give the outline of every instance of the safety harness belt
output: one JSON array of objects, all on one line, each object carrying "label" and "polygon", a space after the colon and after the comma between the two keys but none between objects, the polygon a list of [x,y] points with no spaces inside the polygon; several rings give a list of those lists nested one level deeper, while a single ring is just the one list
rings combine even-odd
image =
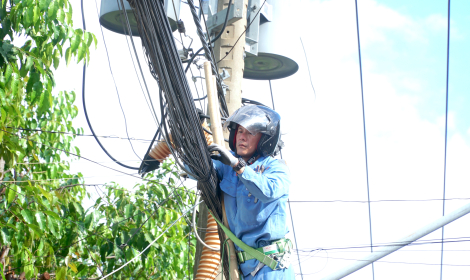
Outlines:
[{"label": "safety harness belt", "polygon": [[278,265],[278,261],[277,261],[261,252],[249,246],[239,239],[226,227],[214,216],[216,215],[212,215],[216,221],[225,233],[229,239],[230,239],[239,247],[244,251],[255,258],[269,267],[273,270],[275,270],[276,269]]}]

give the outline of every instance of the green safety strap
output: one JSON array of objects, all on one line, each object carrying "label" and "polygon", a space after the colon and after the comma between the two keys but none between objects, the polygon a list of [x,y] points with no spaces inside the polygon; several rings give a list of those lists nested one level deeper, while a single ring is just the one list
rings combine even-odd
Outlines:
[{"label": "green safety strap", "polygon": [[[282,256],[285,252],[287,246],[288,248],[289,239],[284,239],[285,238],[272,242],[270,245],[254,249],[266,255],[277,254],[281,254]],[[239,259],[242,263],[255,258],[246,252],[242,251],[238,252],[237,253]]]},{"label": "green safety strap", "polygon": [[278,262],[274,260],[274,259],[255,249],[246,244],[235,236],[230,230],[226,227],[214,216],[210,210],[209,210],[216,221],[225,233],[230,240],[231,240],[239,247],[244,251],[255,258],[269,267],[273,270],[275,270],[278,265]]}]

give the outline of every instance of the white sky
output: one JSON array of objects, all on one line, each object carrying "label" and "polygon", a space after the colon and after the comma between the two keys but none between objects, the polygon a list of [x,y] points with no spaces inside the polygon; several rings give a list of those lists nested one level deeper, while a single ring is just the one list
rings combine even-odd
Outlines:
[{"label": "white sky", "polygon": [[[440,199],[443,195],[447,17],[447,1],[391,1],[359,0],[359,19],[362,57],[370,191],[370,200],[407,200]],[[286,36],[286,45],[300,67],[296,75],[272,82],[276,108],[282,117],[283,140],[287,143],[283,154],[291,170],[293,182],[290,199],[294,201],[367,200],[362,112],[354,0],[307,1],[303,0],[296,10],[294,23],[305,46],[316,96],[311,87],[306,62],[298,37],[290,30],[279,30],[279,36]],[[452,2],[449,108],[446,198],[470,198],[470,118],[468,109],[470,105],[470,54],[470,16],[466,13],[470,8],[468,1],[458,0]],[[367,246],[370,241],[367,203],[317,202],[315,203],[291,203],[299,249],[306,250]],[[87,30],[93,32],[99,40],[98,49],[92,51],[91,63],[87,69],[86,91],[87,110],[97,135],[115,135],[126,138],[124,121],[108,66],[94,1],[84,1]],[[148,109],[134,71],[125,37],[103,29],[112,68],[127,121],[127,128],[131,137],[151,140],[157,128]],[[373,240],[375,244],[393,242],[442,216],[442,201],[422,202],[375,202],[371,204]],[[437,243],[407,247],[375,263],[375,279],[439,279],[441,245]],[[369,249],[324,250],[301,255],[303,279],[320,279],[367,254]],[[466,279],[470,274],[470,245],[466,242],[445,243],[443,279]],[[130,188],[138,180],[80,159],[72,164],[73,170],[84,174],[87,183],[103,183],[113,181]],[[90,133],[84,118],[81,94],[82,66],[62,67],[56,72],[57,90],[76,90],[80,115],[74,123]],[[79,137],[75,143],[81,150],[83,156],[128,173],[135,173],[111,162],[91,137]],[[140,165],[127,140],[104,139],[103,143],[113,156],[132,166]],[[245,97],[271,105],[268,82],[244,80],[243,91]],[[470,216],[459,219],[445,228],[445,239],[470,237]],[[158,87],[150,75],[141,51],[140,39],[134,38],[154,104],[158,104]],[[194,38],[193,49],[200,46],[187,5],[182,4],[181,16],[185,22],[188,34]],[[373,279],[370,266],[350,275],[345,279]],[[469,200],[451,200],[446,202],[446,214],[465,204]],[[137,154],[143,158],[149,142],[133,141]],[[80,5],[78,0],[74,5],[74,26],[81,27]],[[422,239],[440,241],[440,230]],[[297,256],[293,256],[296,273],[300,273]]]}]

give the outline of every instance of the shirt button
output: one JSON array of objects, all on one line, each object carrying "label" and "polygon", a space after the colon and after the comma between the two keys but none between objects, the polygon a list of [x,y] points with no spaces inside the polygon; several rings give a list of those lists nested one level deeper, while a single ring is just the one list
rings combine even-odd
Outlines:
[{"label": "shirt button", "polygon": [[251,202],[251,199],[247,199],[248,202]]}]

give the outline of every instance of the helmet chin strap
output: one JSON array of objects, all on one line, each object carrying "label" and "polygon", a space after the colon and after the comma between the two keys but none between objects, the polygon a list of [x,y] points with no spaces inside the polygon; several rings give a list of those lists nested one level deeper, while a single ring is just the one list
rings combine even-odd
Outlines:
[{"label": "helmet chin strap", "polygon": [[253,164],[256,160],[258,156],[258,151],[256,150],[252,157],[246,162],[248,164],[246,165],[250,165]]}]

